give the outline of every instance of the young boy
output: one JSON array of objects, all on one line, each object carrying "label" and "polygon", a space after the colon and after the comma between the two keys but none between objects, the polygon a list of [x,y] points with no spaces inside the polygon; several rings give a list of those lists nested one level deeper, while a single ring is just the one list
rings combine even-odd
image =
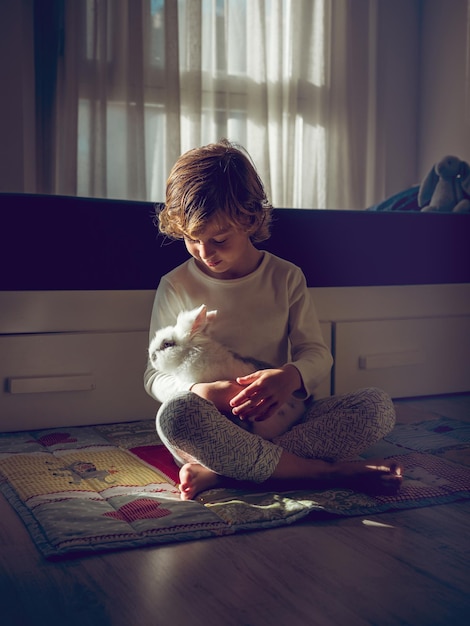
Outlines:
[{"label": "young boy", "polygon": [[[184,240],[190,259],[163,277],[157,289],[151,320],[150,337],[160,328],[174,324],[178,313],[204,304],[218,312],[213,331],[215,338],[236,352],[272,364],[271,368],[258,371],[242,378],[181,386],[173,376],[156,371],[149,362],[145,375],[145,390],[163,404],[157,414],[157,428],[159,435],[180,466],[181,499],[193,499],[203,490],[233,481],[249,481],[273,486],[350,486],[359,490],[388,491],[397,489],[401,481],[401,469],[394,464],[350,461],[394,428],[395,414],[391,400],[383,391],[373,388],[317,401],[313,399],[314,390],[331,369],[332,357],[323,340],[311,295],[302,272],[298,267],[254,246],[269,237],[272,207],[267,199],[263,185],[249,157],[241,148],[223,141],[189,151],[178,159],[168,178],[165,208],[158,215],[160,232],[172,238]],[[268,420],[293,395],[311,401],[300,423],[272,441],[265,440],[238,426],[236,420]],[[227,419],[222,412],[234,414],[235,420]]]}]

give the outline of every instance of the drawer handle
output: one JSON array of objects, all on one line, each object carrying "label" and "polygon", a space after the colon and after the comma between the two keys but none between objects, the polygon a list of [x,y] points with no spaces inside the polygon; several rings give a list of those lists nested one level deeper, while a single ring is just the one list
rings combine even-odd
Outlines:
[{"label": "drawer handle", "polygon": [[7,391],[12,394],[46,393],[81,391],[90,391],[96,388],[94,377],[89,374],[85,375],[56,376],[38,377],[28,377],[18,378],[12,377],[7,379]]},{"label": "drawer handle", "polygon": [[415,351],[407,351],[401,352],[359,356],[359,369],[367,370],[387,368],[421,364],[425,362],[425,353],[421,350],[417,350]]}]

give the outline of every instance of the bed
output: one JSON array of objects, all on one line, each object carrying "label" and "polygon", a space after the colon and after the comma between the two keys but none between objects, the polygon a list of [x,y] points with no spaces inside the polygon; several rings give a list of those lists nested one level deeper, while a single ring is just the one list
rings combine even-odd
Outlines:
[{"label": "bed", "polygon": [[[187,258],[183,244],[161,239],[154,223],[155,207],[152,203],[22,194],[0,194],[1,245],[0,360],[0,489],[20,515],[42,553],[51,558],[208,537],[288,524],[312,515],[357,515],[468,498],[469,476],[463,460],[468,446],[468,429],[456,421],[420,423],[399,428],[374,453],[405,460],[407,486],[397,498],[375,498],[346,491],[272,493],[214,490],[197,502],[183,503],[178,498],[176,466],[157,438],[154,427],[156,404],[143,390],[142,375],[145,367],[150,309],[160,276]],[[442,382],[454,391],[468,391],[469,351],[462,348],[465,333],[470,327],[470,215],[421,214],[417,212],[277,209],[274,214],[273,233],[265,248],[301,266],[315,295],[325,336],[335,355],[336,365],[323,393],[337,393],[346,385],[379,380],[391,389],[406,390],[411,396],[426,388],[442,394]],[[394,363],[370,370],[357,368],[358,357],[348,345],[348,334],[374,343],[389,335],[392,346],[424,329],[422,341],[429,347],[437,333],[445,333],[446,356],[440,347],[425,363]],[[402,351],[391,357],[420,358],[420,350],[405,343]]]}]

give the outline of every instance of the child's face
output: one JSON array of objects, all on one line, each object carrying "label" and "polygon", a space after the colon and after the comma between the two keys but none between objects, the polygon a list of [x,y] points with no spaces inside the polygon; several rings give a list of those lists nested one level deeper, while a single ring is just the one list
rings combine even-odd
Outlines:
[{"label": "child's face", "polygon": [[199,268],[208,275],[220,279],[228,279],[239,278],[252,272],[257,267],[261,254],[253,245],[247,232],[236,228],[228,224],[224,225],[219,222],[214,222],[209,224],[193,238],[185,237],[184,239],[187,250],[194,258]]}]

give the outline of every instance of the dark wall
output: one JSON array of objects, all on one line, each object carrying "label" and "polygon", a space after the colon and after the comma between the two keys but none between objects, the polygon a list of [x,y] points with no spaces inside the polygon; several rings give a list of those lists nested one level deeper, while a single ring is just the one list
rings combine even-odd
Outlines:
[{"label": "dark wall", "polygon": [[[5,290],[155,289],[161,276],[188,257],[182,242],[164,242],[154,223],[154,206],[150,203],[69,197],[19,194],[0,194],[0,289]],[[470,282],[470,215],[386,212],[277,209],[274,215],[272,238],[260,246],[301,266],[311,287],[429,284]]]}]

